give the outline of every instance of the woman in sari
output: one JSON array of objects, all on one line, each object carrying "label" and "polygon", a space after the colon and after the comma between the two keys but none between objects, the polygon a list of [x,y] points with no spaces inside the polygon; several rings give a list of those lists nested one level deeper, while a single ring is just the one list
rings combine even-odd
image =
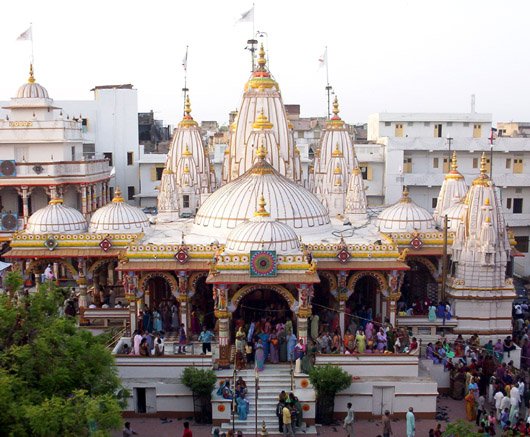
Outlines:
[{"label": "woman in sari", "polygon": [[255,365],[258,372],[263,371],[264,367],[265,359],[265,353],[261,338],[260,340],[259,338],[255,346]]},{"label": "woman in sari", "polygon": [[273,330],[270,335],[270,362],[274,364],[280,363],[279,362],[279,342],[278,337],[275,331]]},{"label": "woman in sari", "polygon": [[428,314],[428,320],[431,322],[435,322],[437,317],[437,309],[435,305],[431,304],[429,307]]},{"label": "woman in sari", "polygon": [[245,399],[245,395],[243,393],[242,395],[236,398],[237,407],[238,419],[241,420],[247,420],[247,417],[249,409],[249,402]]},{"label": "woman in sari", "polygon": [[366,337],[362,329],[361,329],[357,331],[356,339],[357,349],[358,354],[359,353],[364,353],[366,349]]},{"label": "woman in sari", "polygon": [[469,421],[473,421],[476,419],[475,402],[475,398],[472,392],[470,392],[465,396],[466,416]]},{"label": "woman in sari", "polygon": [[382,352],[386,349],[387,345],[387,337],[383,327],[381,327],[376,335],[377,339],[377,346],[376,348],[378,352]]},{"label": "woman in sari", "polygon": [[262,347],[263,345],[264,355],[265,362],[268,358],[270,351],[270,336],[269,334],[265,332],[261,332],[258,336],[261,341]]},{"label": "woman in sari", "polygon": [[153,327],[155,332],[161,332],[162,330],[162,322],[161,317],[159,312],[155,309],[153,312]]},{"label": "woman in sari", "polygon": [[349,354],[353,353],[355,345],[355,336],[348,330],[344,337],[344,341],[345,353],[349,353]]},{"label": "woman in sari", "polygon": [[370,321],[368,321],[366,325],[365,332],[366,339],[367,341],[371,341],[373,338],[373,334],[374,326],[372,322]]}]

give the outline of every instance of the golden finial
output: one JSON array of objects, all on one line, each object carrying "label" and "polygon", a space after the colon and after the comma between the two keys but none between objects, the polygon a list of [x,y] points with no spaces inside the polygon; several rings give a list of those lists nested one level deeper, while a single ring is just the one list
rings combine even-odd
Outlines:
[{"label": "golden finial", "polygon": [[400,203],[411,203],[411,200],[409,196],[409,191],[407,186],[405,186],[403,187],[402,198],[400,199]]},{"label": "golden finial", "polygon": [[168,168],[164,168],[163,173],[163,174],[170,175],[168,174],[173,174],[173,172]]},{"label": "golden finial", "polygon": [[258,52],[258,54],[259,58],[258,58],[257,62],[259,66],[258,69],[260,70],[264,70],[266,62],[265,56],[265,52],[264,48],[263,43],[262,43]]},{"label": "golden finial", "polygon": [[485,176],[487,172],[487,166],[486,157],[486,153],[484,152],[481,157],[480,170],[480,174]]},{"label": "golden finial", "polygon": [[485,199],[484,206],[489,206],[491,205],[490,198],[488,197]]},{"label": "golden finial", "polygon": [[29,74],[28,83],[35,83],[34,73],[33,69],[33,65],[34,64],[30,63],[30,69]]},{"label": "golden finial", "polygon": [[339,145],[337,142],[335,150],[332,153],[332,157],[342,157],[343,155],[342,151],[339,149]]},{"label": "golden finial", "polygon": [[116,187],[113,199],[112,200],[113,203],[120,203],[124,202],[124,198],[122,197],[122,193],[120,188],[118,187]]},{"label": "golden finial", "polygon": [[256,151],[256,153],[257,157],[261,160],[264,160],[268,154],[267,149],[263,143],[258,148]]},{"label": "golden finial", "polygon": [[340,113],[338,99],[336,95],[333,102],[333,111],[332,111],[335,117],[338,117],[339,111]]},{"label": "golden finial", "polygon": [[188,164],[187,163],[184,167],[183,173],[184,172],[186,174],[188,174],[190,172]]},{"label": "golden finial", "polygon": [[264,113],[263,109],[261,109],[257,117],[255,122],[253,124],[253,128],[256,129],[262,129],[260,130],[267,129],[272,129],[273,125],[268,119],[266,115]]},{"label": "golden finial", "polygon": [[341,174],[342,171],[340,165],[337,165],[334,170],[334,174]]},{"label": "golden finial", "polygon": [[452,172],[456,172],[458,167],[457,164],[457,158],[456,151],[453,151],[452,157],[451,160],[451,170]]},{"label": "golden finial", "polygon": [[190,102],[189,95],[186,95],[185,106],[185,114],[188,116],[190,116],[191,110],[191,106]]},{"label": "golden finial", "polygon": [[485,219],[486,224],[487,223],[491,223],[491,219],[488,215]]},{"label": "golden finial", "polygon": [[192,154],[190,150],[189,149],[188,145],[186,143],[185,148],[185,149],[182,155],[185,157],[193,156],[192,155]]},{"label": "golden finial", "polygon": [[63,204],[64,202],[62,198],[58,197],[54,197],[49,201],[49,205],[54,205]]},{"label": "golden finial", "polygon": [[259,217],[269,217],[270,213],[264,208],[267,204],[263,195],[262,193],[258,201],[258,209],[254,214],[254,216]]}]

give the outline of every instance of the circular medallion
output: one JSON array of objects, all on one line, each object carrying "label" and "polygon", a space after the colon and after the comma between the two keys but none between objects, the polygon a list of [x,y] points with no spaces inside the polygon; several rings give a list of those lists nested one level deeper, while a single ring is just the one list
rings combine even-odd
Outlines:
[{"label": "circular medallion", "polygon": [[275,256],[271,253],[267,251],[256,251],[252,256],[250,262],[251,271],[253,275],[260,276],[271,276],[276,274],[276,261]]}]

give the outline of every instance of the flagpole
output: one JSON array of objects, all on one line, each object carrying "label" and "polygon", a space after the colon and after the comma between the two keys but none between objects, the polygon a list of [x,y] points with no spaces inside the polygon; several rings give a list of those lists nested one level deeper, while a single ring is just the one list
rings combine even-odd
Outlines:
[{"label": "flagpole", "polygon": [[325,50],[325,54],[324,58],[326,67],[326,80],[327,84],[325,90],[326,88],[327,94],[327,116],[329,120],[330,118],[330,113],[331,115],[330,106],[331,104],[330,99],[330,95],[332,87],[330,86],[329,79],[328,57],[328,49],[326,45]]},{"label": "flagpole", "polygon": [[187,66],[188,48],[188,44],[186,47],[186,51],[183,65],[184,67],[184,87],[182,90],[184,94],[183,99],[183,116],[185,115],[185,111],[186,103],[187,93],[189,90],[187,87]]},{"label": "flagpole", "polygon": [[30,22],[31,36],[31,64],[34,64],[34,46],[33,37],[32,22]]}]

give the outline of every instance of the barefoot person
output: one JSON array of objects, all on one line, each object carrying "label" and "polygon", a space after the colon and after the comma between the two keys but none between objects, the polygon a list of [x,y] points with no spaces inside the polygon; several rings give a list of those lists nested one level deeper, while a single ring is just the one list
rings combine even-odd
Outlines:
[{"label": "barefoot person", "polygon": [[347,403],[347,414],[344,420],[344,428],[346,431],[348,437],[353,437],[353,432],[354,414],[351,403]]}]

